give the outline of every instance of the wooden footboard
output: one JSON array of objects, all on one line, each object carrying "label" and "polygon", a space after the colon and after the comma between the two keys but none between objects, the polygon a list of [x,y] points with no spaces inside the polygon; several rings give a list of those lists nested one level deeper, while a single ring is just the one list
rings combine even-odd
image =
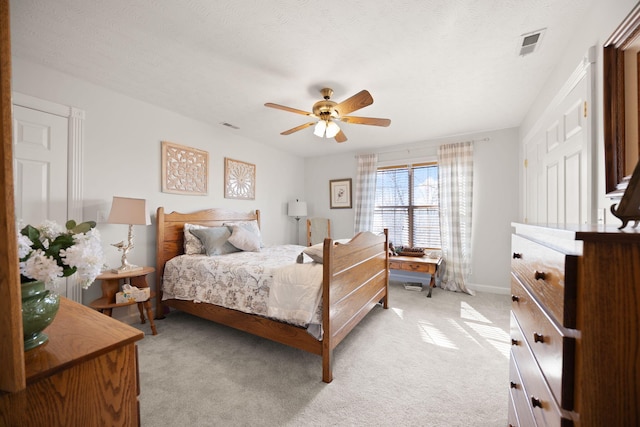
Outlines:
[{"label": "wooden footboard", "polygon": [[266,318],[210,304],[171,299],[162,301],[162,280],[165,263],[173,257],[183,253],[183,233],[184,223],[218,226],[226,222],[259,219],[259,211],[246,214],[219,209],[212,209],[189,214],[175,213],[166,214],[161,206],[157,212],[157,305],[156,314],[158,318],[164,318],[164,305],[302,350],[322,356],[322,380],[328,383],[333,380],[332,369],[333,350],[374,306],[379,303],[388,309],[388,240],[386,230],[382,237],[368,232],[358,234],[347,244],[336,244],[330,239],[325,239],[323,251],[323,317],[322,321],[323,337],[321,341],[315,340],[305,329]]},{"label": "wooden footboard", "polygon": [[334,245],[331,239],[325,239],[323,258],[323,348],[322,352],[323,366],[323,382],[332,382],[332,368],[333,350],[359,322],[378,302],[382,302],[384,309],[388,308],[388,264],[387,235],[386,230],[384,236],[377,236],[371,233],[360,233],[353,238],[350,243]]}]

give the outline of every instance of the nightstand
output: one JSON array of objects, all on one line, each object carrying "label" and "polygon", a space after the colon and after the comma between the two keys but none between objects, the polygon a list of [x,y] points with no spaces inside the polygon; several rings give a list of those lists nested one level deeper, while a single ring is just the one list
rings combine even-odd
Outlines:
[{"label": "nightstand", "polygon": [[431,298],[432,290],[436,285],[435,278],[438,273],[438,270],[442,262],[441,257],[433,258],[425,256],[421,257],[407,256],[389,256],[389,269],[410,271],[427,274],[431,275],[428,293],[426,297]]},{"label": "nightstand", "polygon": [[101,280],[102,292],[102,297],[91,302],[88,306],[111,317],[113,308],[122,307],[137,304],[140,315],[141,323],[145,323],[144,309],[146,309],[147,315],[153,335],[158,334],[154,323],[152,310],[150,300],[156,296],[154,291],[150,291],[150,296],[147,300],[139,302],[133,301],[122,303],[115,303],[115,296],[127,279],[130,285],[140,288],[145,288],[149,287],[146,279],[147,275],[154,272],[156,268],[150,267],[144,267],[143,269],[124,273],[114,273],[107,271],[100,274],[96,279]]}]

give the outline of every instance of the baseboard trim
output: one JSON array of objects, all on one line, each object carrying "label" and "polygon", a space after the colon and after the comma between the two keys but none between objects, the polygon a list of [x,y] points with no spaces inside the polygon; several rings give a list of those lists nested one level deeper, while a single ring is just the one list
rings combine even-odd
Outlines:
[{"label": "baseboard trim", "polygon": [[467,286],[471,289],[478,292],[497,294],[510,295],[510,288],[506,288],[497,286],[493,286],[471,283],[470,282]]},{"label": "baseboard trim", "polygon": [[[421,282],[425,287],[429,285],[431,276],[429,274],[419,273],[414,273],[401,271],[391,270],[390,277],[391,280],[406,282]],[[510,288],[472,283],[466,284],[471,290],[479,292],[497,294],[510,295]]]}]

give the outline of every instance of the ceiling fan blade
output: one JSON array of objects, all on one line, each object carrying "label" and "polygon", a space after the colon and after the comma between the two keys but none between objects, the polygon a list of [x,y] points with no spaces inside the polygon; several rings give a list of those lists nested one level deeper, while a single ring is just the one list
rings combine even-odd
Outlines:
[{"label": "ceiling fan blade", "polygon": [[374,118],[364,117],[346,116],[339,119],[340,120],[347,123],[360,124],[387,127],[389,126],[391,122],[390,119]]},{"label": "ceiling fan blade", "polygon": [[298,131],[314,125],[317,123],[315,122],[311,122],[304,124],[288,130],[281,132],[281,135],[288,135]]},{"label": "ceiling fan blade", "polygon": [[347,138],[343,131],[341,130],[336,134],[335,139],[338,143],[341,143],[347,141]]},{"label": "ceiling fan blade", "polygon": [[372,104],[373,102],[373,98],[367,90],[362,90],[362,91],[343,101],[335,106],[335,108],[338,112],[340,116],[343,116],[362,108]]},{"label": "ceiling fan blade", "polygon": [[295,113],[308,116],[311,116],[316,117],[313,113],[281,105],[272,103],[265,103],[264,105],[267,107],[278,109]]}]

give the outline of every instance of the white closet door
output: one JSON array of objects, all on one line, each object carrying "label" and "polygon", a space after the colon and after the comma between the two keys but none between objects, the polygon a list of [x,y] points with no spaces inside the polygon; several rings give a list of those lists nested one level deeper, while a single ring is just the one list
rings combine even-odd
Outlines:
[{"label": "white closet door", "polygon": [[25,223],[38,224],[46,219],[54,220],[61,224],[67,221],[67,164],[68,122],[67,118],[15,105],[13,112],[15,189],[16,209],[16,217],[22,219]]},{"label": "white closet door", "polygon": [[[13,154],[15,201],[16,218],[27,224],[36,226],[45,220],[53,220],[63,226],[67,220],[67,194],[68,118],[20,106],[13,105]],[[59,286],[60,295],[66,295],[66,286]]]},{"label": "white closet door", "polygon": [[587,96],[588,96],[586,74],[574,87],[558,106],[546,131],[545,144],[546,151],[543,162],[544,166],[547,195],[546,221],[550,224],[579,224],[586,223],[589,216],[587,202],[589,198],[587,181],[589,178],[587,173],[590,142],[586,127],[588,110]]},{"label": "white closet door", "polygon": [[525,158],[524,181],[524,217],[529,222],[553,225],[560,225],[594,223],[595,219],[593,204],[594,200],[595,176],[593,162],[594,141],[592,128],[593,124],[590,106],[594,83],[592,62],[585,60],[568,81],[541,117],[530,137],[523,140],[523,150]]}]

